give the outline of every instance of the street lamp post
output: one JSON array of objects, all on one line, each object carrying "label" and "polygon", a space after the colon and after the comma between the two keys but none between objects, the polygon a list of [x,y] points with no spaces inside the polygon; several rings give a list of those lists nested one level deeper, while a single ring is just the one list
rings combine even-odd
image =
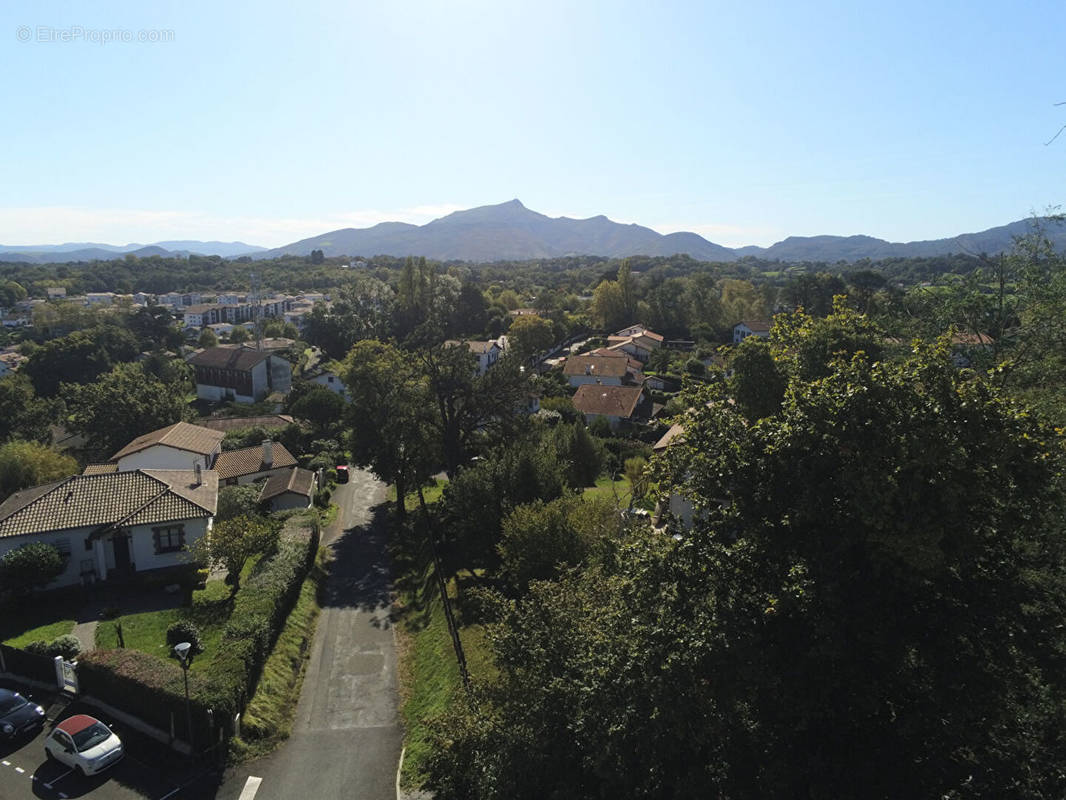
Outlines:
[{"label": "street lamp post", "polygon": [[179,659],[183,672],[184,680],[187,728],[191,755],[194,751],[193,733],[191,715],[191,707],[189,691],[188,672],[191,660],[191,654],[192,645],[187,642],[183,642],[176,644],[173,648]]}]

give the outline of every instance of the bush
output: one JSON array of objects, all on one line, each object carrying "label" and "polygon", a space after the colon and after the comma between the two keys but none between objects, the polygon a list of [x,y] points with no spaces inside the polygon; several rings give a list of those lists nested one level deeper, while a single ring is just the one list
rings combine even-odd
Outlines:
[{"label": "bush", "polygon": [[32,542],[7,552],[0,560],[0,586],[22,595],[37,586],[45,586],[64,571],[66,564],[61,554],[53,545],[42,542]]},{"label": "bush", "polygon": [[41,640],[35,640],[25,645],[23,649],[27,652],[36,655],[45,656],[49,655],[48,651],[49,647],[48,642]]},{"label": "bush", "polygon": [[190,653],[194,655],[204,652],[199,628],[191,620],[178,620],[170,625],[166,632],[166,643],[172,654],[174,646],[183,642],[187,642],[192,645]]},{"label": "bush", "polygon": [[78,656],[82,648],[79,639],[71,634],[56,637],[48,646],[48,655],[53,657],[58,655],[67,660],[73,660]]}]

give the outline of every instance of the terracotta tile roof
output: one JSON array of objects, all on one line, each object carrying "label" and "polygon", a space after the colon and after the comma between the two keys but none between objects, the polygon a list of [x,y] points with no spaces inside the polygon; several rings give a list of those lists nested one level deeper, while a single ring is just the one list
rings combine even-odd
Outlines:
[{"label": "terracotta tile roof", "polygon": [[178,423],[137,437],[114,455],[113,461],[156,445],[163,445],[185,451],[206,455],[215,451],[224,437],[223,433],[184,422]]},{"label": "terracotta tile roof", "polygon": [[31,488],[12,495],[0,507],[0,537],[14,536],[78,528],[144,524],[213,516],[217,502],[218,478],[213,471],[202,471],[200,484],[196,485],[195,472],[188,470],[138,470],[102,475],[77,475],[62,481]]},{"label": "terracotta tile roof", "polygon": [[264,484],[259,498],[260,502],[271,499],[287,492],[292,492],[310,498],[312,495],[316,474],[312,471],[300,468],[295,468],[286,472],[273,474]]},{"label": "terracotta tile roof", "polygon": [[580,376],[584,375],[623,378],[628,370],[628,359],[611,357],[595,356],[572,356],[567,359],[563,369],[564,375],[569,376]]},{"label": "terracotta tile roof", "polygon": [[196,425],[218,431],[226,432],[236,430],[258,427],[269,429],[274,428],[283,428],[295,421],[292,416],[283,414],[247,417],[236,417],[204,418],[197,420]]},{"label": "terracotta tile roof", "polygon": [[965,332],[955,332],[951,338],[951,344],[955,345],[974,346],[991,346],[995,340],[986,334]]},{"label": "terracotta tile roof", "polygon": [[772,322],[763,320],[743,320],[737,324],[740,325],[744,325],[754,332],[769,332],[772,327]]},{"label": "terracotta tile roof", "polygon": [[580,413],[630,418],[637,407],[643,394],[643,387],[607,386],[595,384],[586,384],[579,387],[573,398],[573,405]]},{"label": "terracotta tile roof", "polygon": [[248,371],[262,361],[270,357],[270,352],[257,350],[241,347],[237,348],[229,347],[214,347],[205,349],[192,355],[187,361],[194,366],[198,366]]},{"label": "terracotta tile roof", "polygon": [[92,464],[87,465],[83,471],[82,475],[92,475],[111,474],[118,471],[118,464],[113,462]]},{"label": "terracotta tile roof", "polygon": [[653,452],[659,452],[664,450],[674,442],[684,431],[683,426],[679,423],[671,426],[666,432],[653,446]]},{"label": "terracotta tile roof", "polygon": [[263,462],[263,449],[262,445],[230,451],[221,452],[212,468],[219,475],[219,479],[224,481],[231,478],[235,478],[269,470],[296,466],[297,462],[296,458],[279,442],[272,442],[272,464],[266,466]]}]

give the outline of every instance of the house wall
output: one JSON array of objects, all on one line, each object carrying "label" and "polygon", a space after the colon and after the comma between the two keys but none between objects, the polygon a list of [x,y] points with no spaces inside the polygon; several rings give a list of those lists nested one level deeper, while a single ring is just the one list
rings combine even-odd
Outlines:
[{"label": "house wall", "polygon": [[56,588],[64,586],[79,585],[81,581],[82,561],[93,561],[93,551],[85,549],[85,541],[93,529],[88,527],[51,533],[6,537],[0,538],[0,557],[21,546],[35,542],[43,542],[57,547],[61,551],[69,554],[64,572],[48,585],[48,588]]},{"label": "house wall", "polygon": [[264,374],[269,367],[269,379],[263,396],[273,391],[286,394],[291,390],[292,372],[291,364],[285,359],[279,356],[273,355],[263,364]]},{"label": "house wall", "polygon": [[[187,550],[210,530],[212,520],[208,517],[199,519],[179,520],[169,523],[134,526],[126,530],[130,533],[130,552],[131,560],[135,566],[135,571],[139,573],[154,569],[179,566],[189,563],[189,555]],[[168,525],[183,525],[185,534],[185,549],[181,551],[162,553],[155,553],[153,528],[164,527]]]},{"label": "house wall", "polygon": [[339,377],[331,373],[327,373],[318,375],[311,379],[311,382],[324,387],[342,396],[347,400],[350,399],[349,394],[346,387]]},{"label": "house wall", "polygon": [[604,417],[608,420],[609,427],[613,430],[617,429],[622,418],[616,416],[593,414],[585,414],[586,425],[591,425],[598,417]]},{"label": "house wall", "polygon": [[133,471],[139,469],[193,470],[198,462],[205,469],[210,468],[214,459],[222,449],[220,445],[213,453],[206,456],[163,445],[156,445],[134,453],[130,454],[118,460],[119,472]]}]

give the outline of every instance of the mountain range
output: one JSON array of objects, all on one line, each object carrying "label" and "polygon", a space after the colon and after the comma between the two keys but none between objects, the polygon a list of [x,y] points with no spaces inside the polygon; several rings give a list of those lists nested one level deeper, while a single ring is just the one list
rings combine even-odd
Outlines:
[{"label": "mountain range", "polygon": [[140,257],[158,255],[166,257],[196,255],[218,255],[226,258],[257,254],[267,248],[235,242],[176,240],[158,242],[147,245],[132,243],[122,246],[97,243],[69,243],[57,245],[0,246],[0,261],[31,263],[48,263],[122,259],[128,254]]},{"label": "mountain range", "polygon": [[[33,263],[122,258],[127,254],[181,256],[191,253],[229,257],[247,255],[260,260],[286,255],[306,256],[313,250],[322,250],[325,256],[420,256],[443,261],[455,260],[477,262],[549,258],[573,255],[620,257],[636,255],[659,256],[686,254],[697,260],[727,262],[750,256],[786,262],[852,262],[863,259],[931,257],[956,253],[995,254],[1011,248],[1014,237],[1030,230],[1031,220],[1022,220],[976,233],[968,233],[944,239],[896,243],[868,236],[833,236],[789,237],[767,248],[751,246],[732,249],[714,243],[692,232],[663,234],[636,224],[618,224],[601,215],[586,219],[554,218],[532,211],[517,200],[455,212],[420,226],[401,222],[386,222],[364,229],[344,228],[308,238],[278,248],[268,249],[236,242],[165,241],[147,245],[132,244],[121,247],[92,243],[40,246],[0,247],[0,261],[23,261]],[[1048,232],[1057,249],[1066,250],[1066,225],[1048,225]]]}]

